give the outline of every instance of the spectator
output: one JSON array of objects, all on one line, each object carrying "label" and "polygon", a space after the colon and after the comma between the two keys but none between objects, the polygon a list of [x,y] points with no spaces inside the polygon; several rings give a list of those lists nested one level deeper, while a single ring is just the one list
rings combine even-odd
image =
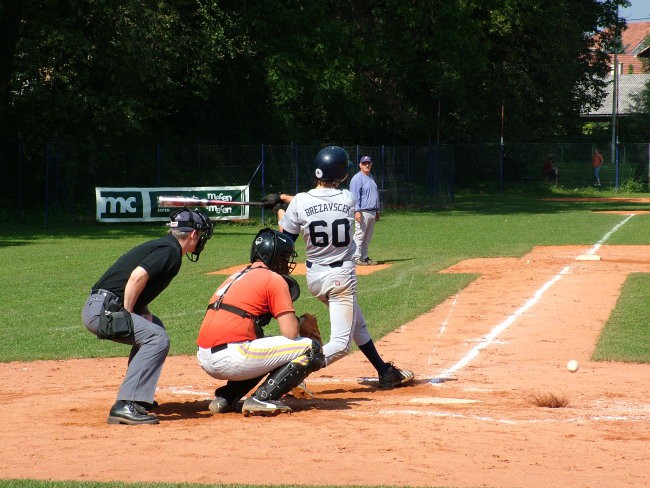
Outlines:
[{"label": "spectator", "polygon": [[554,161],[552,156],[549,156],[546,160],[543,166],[542,172],[544,177],[546,178],[548,183],[553,183],[558,184],[559,176],[559,169],[555,166]]},{"label": "spectator", "polygon": [[595,186],[601,186],[601,182],[599,176],[600,170],[603,163],[603,155],[599,152],[598,148],[595,148],[593,153],[592,160],[592,166],[594,174],[595,182]]}]

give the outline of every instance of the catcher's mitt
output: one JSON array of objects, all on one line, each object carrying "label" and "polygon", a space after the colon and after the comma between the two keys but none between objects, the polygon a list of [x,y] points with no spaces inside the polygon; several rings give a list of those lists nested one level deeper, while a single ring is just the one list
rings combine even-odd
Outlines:
[{"label": "catcher's mitt", "polygon": [[322,341],[320,331],[318,326],[317,319],[314,315],[307,313],[299,316],[299,330],[300,336],[309,338],[317,342],[322,345]]},{"label": "catcher's mitt", "polygon": [[272,209],[278,204],[282,204],[281,197],[280,193],[271,193],[273,194],[268,194],[261,198],[261,202],[263,207],[268,209]]}]

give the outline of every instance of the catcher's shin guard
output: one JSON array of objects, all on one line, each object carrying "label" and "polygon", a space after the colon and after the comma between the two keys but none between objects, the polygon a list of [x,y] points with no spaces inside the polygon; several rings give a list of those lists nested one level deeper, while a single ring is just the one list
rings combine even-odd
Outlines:
[{"label": "catcher's shin guard", "polygon": [[[325,360],[320,344],[314,341],[313,346],[304,357],[302,356],[292,362],[278,368],[269,374],[266,380],[256,391],[253,396],[262,400],[277,400],[290,391],[302,383],[311,372],[316,371],[324,366]],[[307,360],[306,364],[302,364]]]}]

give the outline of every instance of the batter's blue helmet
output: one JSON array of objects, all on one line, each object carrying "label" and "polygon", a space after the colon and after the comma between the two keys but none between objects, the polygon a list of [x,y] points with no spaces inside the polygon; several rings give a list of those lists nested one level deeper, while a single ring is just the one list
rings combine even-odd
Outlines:
[{"label": "batter's blue helmet", "polygon": [[314,161],[315,169],[315,176],[320,180],[333,182],[342,181],[348,176],[348,171],[351,166],[347,152],[342,148],[338,146],[328,146],[320,150],[317,154]]}]

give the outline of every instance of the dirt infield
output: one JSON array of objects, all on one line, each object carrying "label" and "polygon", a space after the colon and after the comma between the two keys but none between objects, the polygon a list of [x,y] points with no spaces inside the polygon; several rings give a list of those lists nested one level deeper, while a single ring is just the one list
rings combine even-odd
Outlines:
[{"label": "dirt infield", "polygon": [[[480,278],[438,307],[386,336],[378,345],[384,357],[416,372],[417,380],[413,386],[385,392],[376,390],[369,366],[358,352],[313,375],[307,382],[317,396],[311,400],[288,399],[295,413],[274,418],[245,418],[239,414],[211,416],[206,408],[214,388],[220,385],[201,371],[194,357],[169,357],[157,391],[160,425],[135,427],[106,425],[106,416],[124,372],[126,358],[0,364],[0,414],[2,421],[0,452],[0,478],[31,478],[61,480],[111,480],[215,483],[456,486],[523,487],[647,487],[650,477],[650,366],[589,361],[600,330],[614,307],[623,281],[630,272],[650,272],[650,246],[603,246],[589,259],[575,259],[589,253],[588,247],[538,247],[519,259],[472,259],[448,268],[444,273],[482,273]],[[531,395],[549,393],[569,399],[567,408],[541,408],[531,404]],[[568,359],[578,359],[580,371],[570,374],[565,366]]]}]

